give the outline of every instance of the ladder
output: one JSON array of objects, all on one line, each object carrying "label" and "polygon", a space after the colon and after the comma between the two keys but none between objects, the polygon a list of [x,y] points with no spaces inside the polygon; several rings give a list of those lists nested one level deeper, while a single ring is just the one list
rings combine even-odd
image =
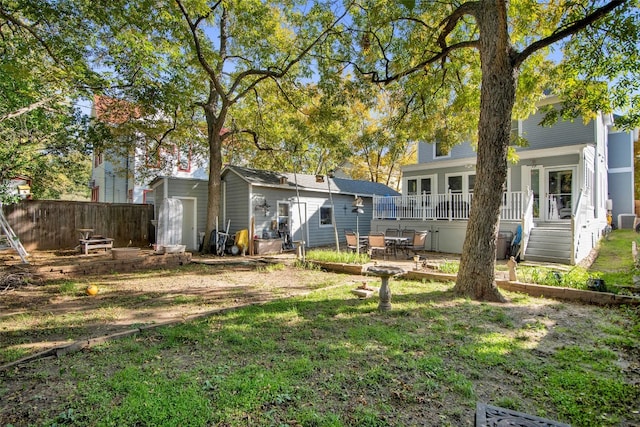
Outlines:
[{"label": "ladder", "polygon": [[2,208],[2,204],[0,204],[0,228],[5,238],[8,242],[9,246],[16,250],[22,260],[23,264],[29,264],[27,258],[28,254],[19,239],[16,235],[6,219],[3,212]]}]

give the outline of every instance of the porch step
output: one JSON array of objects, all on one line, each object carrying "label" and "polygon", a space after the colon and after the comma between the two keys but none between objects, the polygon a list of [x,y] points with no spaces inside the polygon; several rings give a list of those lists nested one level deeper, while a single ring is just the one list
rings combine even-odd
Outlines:
[{"label": "porch step", "polygon": [[556,223],[546,223],[538,225],[531,230],[525,256],[526,261],[549,262],[567,264],[571,264],[571,256],[572,248],[570,224]]}]

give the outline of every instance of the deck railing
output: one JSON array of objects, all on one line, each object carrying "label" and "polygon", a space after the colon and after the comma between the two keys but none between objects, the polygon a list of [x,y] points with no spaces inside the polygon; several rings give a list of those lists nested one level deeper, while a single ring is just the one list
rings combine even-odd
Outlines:
[{"label": "deck railing", "polygon": [[[391,219],[398,220],[402,219],[419,220],[468,220],[473,194],[469,193],[465,194],[450,192],[446,194],[433,194],[390,196],[373,196],[373,219]],[[503,194],[501,208],[501,220],[520,220],[524,209],[524,192],[509,192]]]}]

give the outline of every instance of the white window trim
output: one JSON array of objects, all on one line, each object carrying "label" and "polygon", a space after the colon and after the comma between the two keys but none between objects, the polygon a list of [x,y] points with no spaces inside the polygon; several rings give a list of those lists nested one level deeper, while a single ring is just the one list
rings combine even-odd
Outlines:
[{"label": "white window trim", "polygon": [[408,189],[409,191],[409,181],[416,181],[416,194],[418,194],[417,192],[419,180],[419,178],[417,177],[411,176],[413,177],[405,177],[403,180],[403,189],[407,189],[403,191],[404,195],[410,195]]},{"label": "white window trim", "polygon": [[[279,231],[280,225],[280,218],[287,218],[287,228],[289,228],[285,231],[291,233],[291,205],[289,201],[277,201],[276,204],[276,230],[274,231]],[[280,205],[288,205],[288,214],[286,217],[280,215]]]},{"label": "white window trim", "polygon": [[446,155],[443,155],[439,156],[435,153],[437,153],[436,146],[437,148],[437,144],[435,141],[433,144],[433,159],[443,159],[450,158],[451,156],[452,149],[450,149]]},{"label": "white window trim", "polygon": [[[517,122],[517,136],[518,138],[522,137],[523,133],[523,121],[519,119],[517,120],[512,120],[512,122],[515,121]],[[511,130],[512,130],[516,127],[514,127],[512,125]]]},{"label": "white window trim", "polygon": [[449,192],[448,183],[450,177],[454,177],[461,176],[462,178],[462,194],[469,194],[469,175],[476,175],[475,169],[474,171],[464,172],[459,172],[449,173],[445,174],[445,183],[447,187],[446,190],[447,194]]},{"label": "white window trim", "polygon": [[[335,215],[334,210],[331,206],[327,206],[321,205],[319,208],[318,212],[319,214],[318,218],[319,228],[324,228],[333,227],[335,219]],[[330,209],[331,217],[331,221],[333,221],[329,224],[322,224],[322,217],[321,210],[324,208]]]},{"label": "white window trim", "polygon": [[423,190],[421,187],[421,181],[424,179],[431,179],[431,194],[438,194],[437,187],[437,183],[438,185],[437,178],[438,174],[429,174],[427,175],[419,175],[413,176],[403,177],[403,183],[402,181],[403,189],[403,195],[409,195],[408,191],[408,181],[412,180],[416,180],[417,192],[415,195],[423,195]]}]

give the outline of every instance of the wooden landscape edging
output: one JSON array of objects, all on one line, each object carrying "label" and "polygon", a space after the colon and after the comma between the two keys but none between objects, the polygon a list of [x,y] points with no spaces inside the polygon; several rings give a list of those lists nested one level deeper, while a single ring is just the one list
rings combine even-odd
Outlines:
[{"label": "wooden landscape edging", "polygon": [[74,264],[39,266],[30,266],[29,271],[38,276],[48,280],[70,277],[88,276],[92,276],[111,273],[115,272],[120,273],[159,268],[172,268],[191,263],[192,257],[192,253],[186,252],[182,254],[142,255],[126,259],[97,258],[94,260]]},{"label": "wooden landscape edging", "polygon": [[503,280],[497,282],[498,287],[509,291],[525,293],[531,296],[558,299],[598,305],[640,305],[640,298],[626,295],[619,295],[611,293],[577,289],[524,283],[523,282]]},{"label": "wooden landscape edging", "polygon": [[[613,294],[613,293],[584,290],[562,287],[558,287],[525,283],[517,281],[501,280],[495,280],[498,287],[507,291],[524,293],[534,297],[541,297],[599,305],[640,305],[640,298],[631,296]],[[411,280],[456,281],[457,274],[451,274],[410,270],[396,277]],[[342,273],[366,275],[366,266],[364,265],[330,263],[312,261],[317,264],[330,271]]]},{"label": "wooden landscape edging", "polygon": [[318,261],[310,261],[311,264],[316,265],[326,270],[338,273],[343,273],[350,274],[361,275],[365,273],[365,265],[355,264],[337,263]]}]

